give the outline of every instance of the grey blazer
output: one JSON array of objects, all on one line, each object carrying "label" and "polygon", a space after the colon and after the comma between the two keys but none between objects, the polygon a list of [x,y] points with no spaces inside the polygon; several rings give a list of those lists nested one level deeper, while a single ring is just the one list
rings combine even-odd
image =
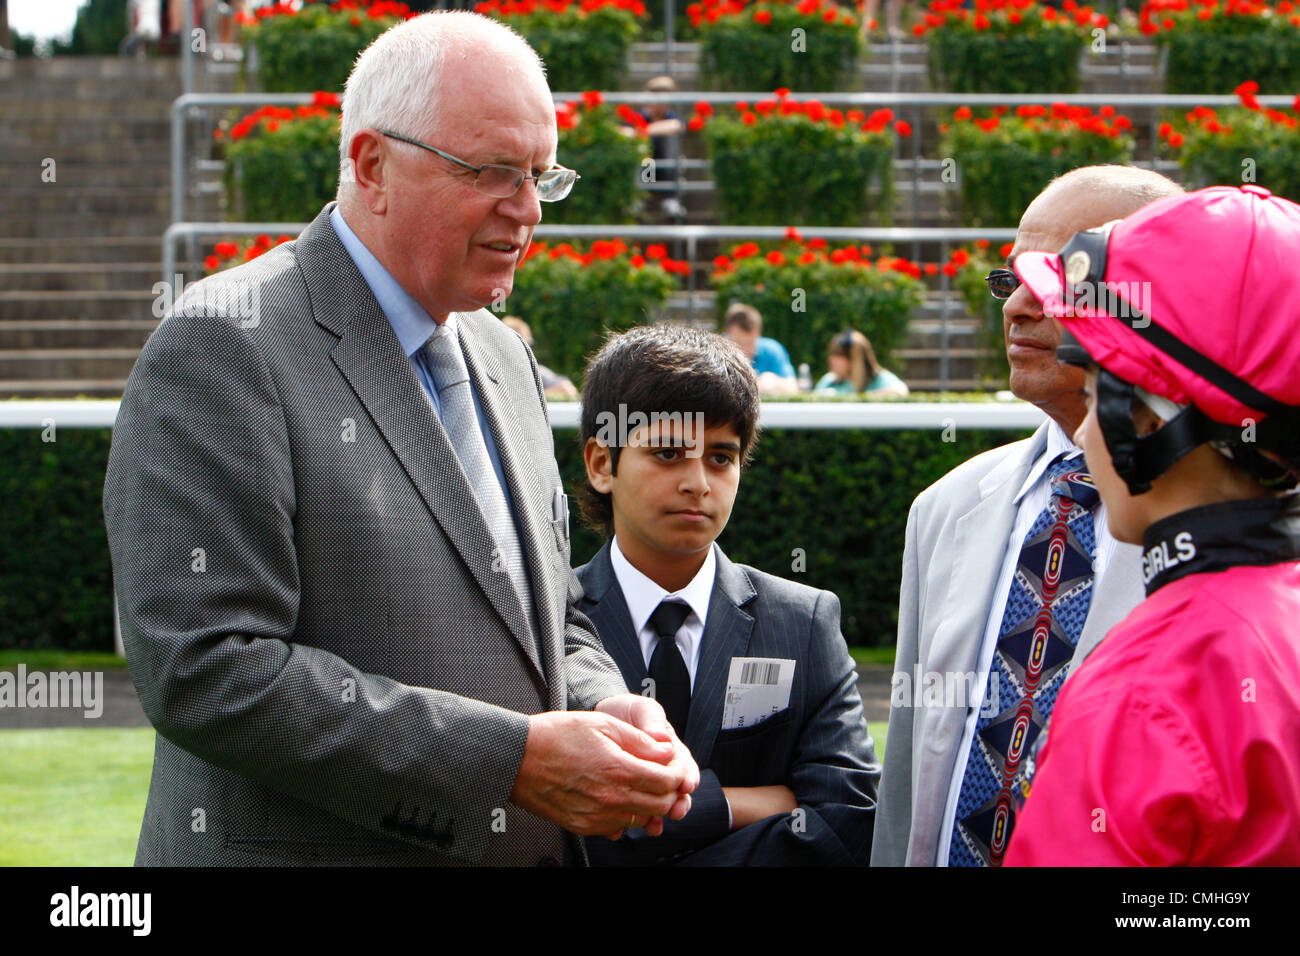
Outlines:
[{"label": "grey blazer", "polygon": [[113,438],[103,499],[124,640],[135,688],[159,736],[136,864],[530,864],[575,858],[575,844],[557,827],[508,804],[527,735],[527,714],[590,706],[625,687],[587,619],[575,609],[581,590],[569,568],[567,524],[549,424],[534,359],[520,338],[486,311],[460,314],[460,336],[470,374],[495,439],[517,517],[539,621],[534,641],[507,573],[493,570],[493,541],[453,450],[385,315],[327,219],[332,204],[295,241],[192,287],[149,339],[127,383]]},{"label": "grey blazer", "polygon": [[[681,821],[666,821],[662,836],[626,835],[615,844],[604,838],[586,838],[593,865],[866,865],[869,859],[879,767],[856,684],[857,674],[840,629],[840,604],[834,595],[731,562],[718,547],[716,576],[702,640],[700,660],[684,740],[703,772],[690,811]],[[630,690],[640,693],[649,674],[611,561],[609,542],[578,573],[585,595],[581,605],[598,627]],[[750,728],[721,730],[731,660],[735,657],[774,657],[797,661],[788,709]],[[778,814],[731,833],[723,786],[790,786],[800,803],[799,814]]]},{"label": "grey blazer", "polygon": [[[989,451],[962,464],[919,495],[909,512],[903,561],[895,676],[906,674],[910,683],[917,673],[962,674],[979,671],[979,650],[1016,512],[1013,500],[1034,462],[1047,450],[1046,422],[1030,438]],[[901,707],[897,698],[892,703],[871,865],[935,865],[949,790],[968,711],[964,706],[912,706],[914,697]],[[1143,597],[1139,547],[1118,543],[1109,564],[1095,583],[1089,615],[1070,666],[1072,673],[1112,626],[1122,620]]]}]

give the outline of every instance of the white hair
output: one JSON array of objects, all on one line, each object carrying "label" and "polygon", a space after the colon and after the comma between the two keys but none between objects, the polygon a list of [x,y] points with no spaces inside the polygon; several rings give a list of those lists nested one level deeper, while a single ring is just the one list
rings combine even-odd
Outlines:
[{"label": "white hair", "polygon": [[350,143],[360,130],[368,128],[393,130],[414,137],[433,134],[438,124],[440,81],[448,51],[473,51],[476,62],[482,63],[485,56],[493,54],[517,62],[525,73],[534,71],[545,85],[545,67],[538,55],[521,35],[501,22],[475,13],[457,10],[429,12],[397,25],[377,37],[359,56],[346,83],[342,104],[339,192],[340,200],[353,183]]}]

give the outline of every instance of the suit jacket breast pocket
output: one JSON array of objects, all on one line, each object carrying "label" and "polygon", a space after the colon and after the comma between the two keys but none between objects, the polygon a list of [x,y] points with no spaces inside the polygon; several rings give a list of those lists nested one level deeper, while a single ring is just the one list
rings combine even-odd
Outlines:
[{"label": "suit jacket breast pocket", "polygon": [[797,727],[792,708],[788,708],[754,726],[718,731],[710,761],[710,768],[714,770],[723,786],[759,786],[784,784],[788,776]]}]

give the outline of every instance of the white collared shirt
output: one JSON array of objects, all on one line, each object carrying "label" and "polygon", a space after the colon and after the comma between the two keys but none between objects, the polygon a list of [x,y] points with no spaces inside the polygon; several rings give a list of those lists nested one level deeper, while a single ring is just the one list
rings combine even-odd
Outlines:
[{"label": "white collared shirt", "polygon": [[[1034,522],[1050,500],[1050,483],[1044,479],[1051,463],[1063,452],[1070,458],[1082,455],[1082,450],[1075,445],[1056,421],[1048,418],[1046,450],[1035,460],[1015,498],[1017,512],[1015,521],[1004,547],[1002,566],[988,614],[979,657],[979,678],[954,763],[947,803],[937,850],[936,865],[947,865],[959,796],[981,709],[1011,587],[1018,565],[1021,547]],[[1096,549],[1094,564],[1094,582],[1104,572],[1114,552],[1116,543],[1110,533],[1104,504],[1099,504],[1094,513],[1094,530]]]},{"label": "white collared shirt", "polygon": [[693,691],[708,608],[715,580],[717,563],[715,552],[716,545],[711,546],[703,564],[691,582],[678,591],[670,593],[632,565],[622,552],[616,536],[612,539],[610,550],[611,563],[629,611],[633,629],[637,636],[647,669],[659,638],[649,623],[650,616],[666,597],[678,598],[690,607],[691,611],[676,634],[675,641],[687,666]]}]

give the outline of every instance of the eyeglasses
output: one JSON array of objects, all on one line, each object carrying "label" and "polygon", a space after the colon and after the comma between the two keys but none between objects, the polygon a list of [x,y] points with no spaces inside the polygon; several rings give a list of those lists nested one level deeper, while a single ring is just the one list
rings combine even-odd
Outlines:
[{"label": "eyeglasses", "polygon": [[988,273],[985,278],[991,295],[997,299],[1004,300],[1009,298],[1021,284],[1021,280],[1011,269],[994,269]]},{"label": "eyeglasses", "polygon": [[518,168],[495,164],[474,165],[427,144],[389,131],[380,131],[382,135],[424,149],[477,174],[473,185],[480,193],[496,198],[508,198],[516,194],[526,180],[531,180],[535,183],[539,201],[554,202],[564,199],[570,192],[577,179],[581,178],[576,171],[557,166],[535,175]]}]

